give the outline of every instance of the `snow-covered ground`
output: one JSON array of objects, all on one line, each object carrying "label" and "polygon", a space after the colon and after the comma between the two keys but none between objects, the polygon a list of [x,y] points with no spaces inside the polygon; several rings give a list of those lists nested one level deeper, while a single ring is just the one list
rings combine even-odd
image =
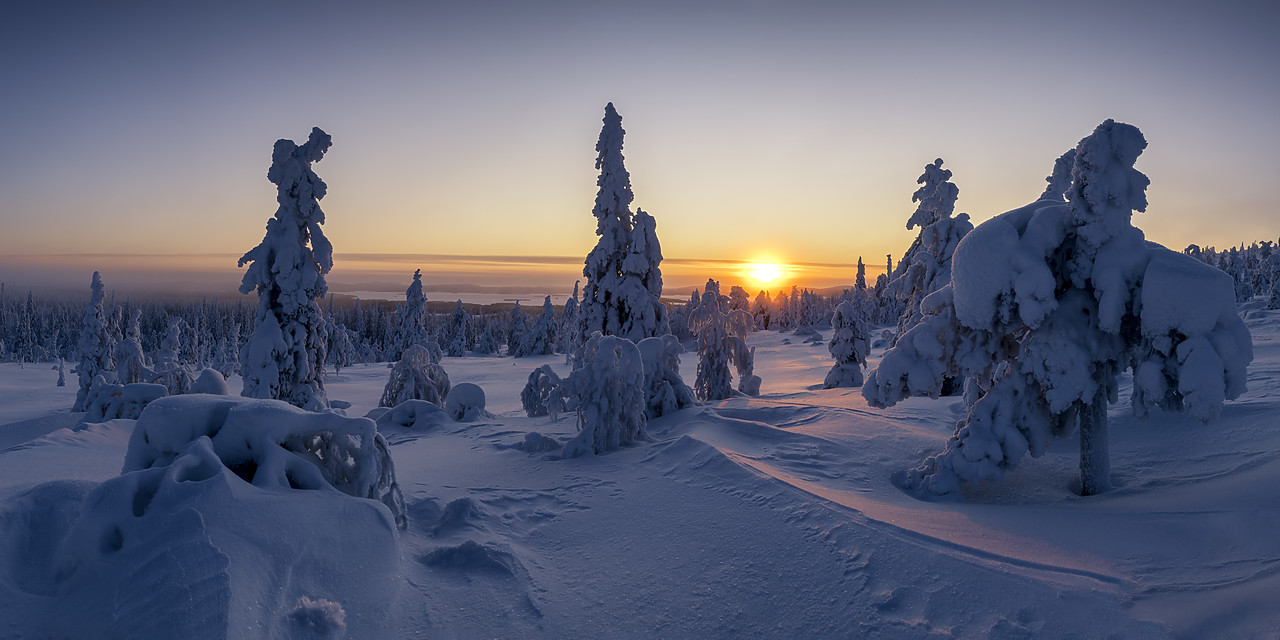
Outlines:
[{"label": "snow-covered ground", "polygon": [[[870,410],[857,389],[819,389],[831,361],[824,344],[806,344],[800,336],[761,331],[751,336],[764,395],[715,402],[650,421],[648,443],[597,457],[562,460],[520,449],[529,431],[567,440],[576,430],[574,419],[525,418],[518,396],[530,371],[545,363],[567,374],[562,357],[444,359],[452,383],[473,382],[485,389],[492,418],[465,424],[444,420],[393,439],[391,451],[408,506],[409,528],[390,536],[372,509],[347,509],[326,494],[249,492],[230,486],[228,499],[209,492],[147,497],[100,544],[127,557],[90,568],[73,519],[88,491],[119,475],[134,422],[117,421],[71,432],[74,387],[56,388],[49,366],[0,365],[0,515],[0,638],[118,634],[122,637],[225,637],[228,627],[250,637],[559,638],[1280,637],[1280,375],[1280,313],[1245,307],[1256,350],[1247,393],[1207,426],[1179,414],[1136,420],[1123,400],[1110,414],[1115,491],[1079,498],[1076,442],[1060,440],[1040,459],[1028,459],[1001,483],[968,489],[965,504],[920,502],[896,489],[889,477],[941,449],[959,409],[956,399],[910,399],[888,410]],[[347,368],[327,382],[329,397],[350,402],[349,416],[373,409],[390,372],[385,364]],[[121,545],[119,531],[149,540],[146,546]],[[691,381],[697,359],[684,356],[683,377]]]}]

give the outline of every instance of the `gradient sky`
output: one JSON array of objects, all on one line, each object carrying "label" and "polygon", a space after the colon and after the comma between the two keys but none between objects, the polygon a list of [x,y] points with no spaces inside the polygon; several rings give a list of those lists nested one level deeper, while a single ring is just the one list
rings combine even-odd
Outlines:
[{"label": "gradient sky", "polygon": [[[943,157],[961,193],[956,207],[980,221],[1034,199],[1055,159],[1108,117],[1137,125],[1151,143],[1137,166],[1151,177],[1148,212],[1134,218],[1150,239],[1180,250],[1191,242],[1222,247],[1280,236],[1271,166],[1280,147],[1280,7],[1261,2],[479,2],[7,3],[0,13],[0,280],[21,281],[33,265],[69,265],[88,286],[87,264],[115,264],[120,269],[216,270],[236,285],[234,258],[259,242],[276,202],[265,174],[276,138],[304,140],[313,125],[330,132],[335,144],[315,171],[329,183],[326,231],[340,257],[330,280],[355,283],[383,268],[406,274],[421,266],[428,281],[454,282],[475,271],[433,272],[428,258],[364,259],[363,272],[345,254],[531,256],[517,272],[527,279],[542,256],[580,260],[594,244],[595,148],[605,102],[615,103],[627,132],[624,150],[638,205],[656,216],[670,282],[697,281],[691,264],[733,281],[732,262],[768,256],[782,262],[883,265],[885,253],[900,254],[916,233],[905,229],[916,179],[927,162]],[[546,271],[571,285],[581,263],[556,259]],[[825,285],[835,271],[796,273],[806,283]]]}]

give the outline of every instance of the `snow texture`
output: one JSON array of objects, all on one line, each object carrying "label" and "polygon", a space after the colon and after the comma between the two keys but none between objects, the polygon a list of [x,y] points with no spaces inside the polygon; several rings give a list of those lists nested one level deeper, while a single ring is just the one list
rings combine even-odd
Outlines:
[{"label": "snow texture", "polygon": [[318,202],[326,195],[327,185],[310,169],[312,164],[321,160],[331,145],[331,137],[319,128],[313,128],[307,142],[299,146],[287,138],[276,141],[267,178],[277,186],[278,211],[267,223],[264,240],[239,259],[238,266],[248,265],[239,290],[243,295],[256,290],[259,300],[254,330],[240,354],[241,372],[245,382],[241,395],[252,398],[279,399],[309,410],[319,410],[329,406],[321,373],[326,357],[324,317],[316,301],[328,293],[325,276],[333,266],[333,248],[320,227],[326,220]]}]

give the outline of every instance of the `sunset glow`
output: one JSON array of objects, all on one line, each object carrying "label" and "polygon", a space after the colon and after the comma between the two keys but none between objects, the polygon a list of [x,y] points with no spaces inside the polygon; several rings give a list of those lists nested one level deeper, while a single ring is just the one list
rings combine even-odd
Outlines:
[{"label": "sunset glow", "polygon": [[784,269],[781,265],[770,262],[756,262],[747,264],[746,275],[754,285],[761,287],[767,287],[775,285],[784,276]]}]

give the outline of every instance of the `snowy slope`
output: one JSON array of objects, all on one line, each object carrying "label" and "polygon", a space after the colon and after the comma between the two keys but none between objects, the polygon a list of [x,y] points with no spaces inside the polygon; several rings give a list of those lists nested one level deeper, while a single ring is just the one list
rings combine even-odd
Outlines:
[{"label": "snowy slope", "polygon": [[[395,439],[392,450],[411,519],[398,541],[399,564],[385,633],[392,637],[504,638],[801,637],[1275,637],[1280,634],[1280,536],[1280,424],[1280,314],[1244,307],[1256,350],[1247,393],[1207,427],[1184,416],[1160,415],[1139,422],[1121,402],[1111,415],[1115,491],[1088,499],[1077,496],[1077,444],[1061,440],[1041,459],[1027,460],[1001,483],[969,489],[963,504],[922,503],[895,489],[890,476],[941,448],[959,409],[955,399],[910,399],[889,410],[869,410],[857,389],[819,389],[831,361],[825,347],[772,331],[752,334],[763,394],[704,405],[649,422],[647,443],[603,456],[565,461],[519,448],[529,431],[567,440],[576,430],[573,419],[524,418],[517,395],[531,369],[546,363],[567,374],[562,357],[444,359],[452,383],[473,382],[485,389],[494,418],[471,423],[445,422]],[[20,443],[0,453],[0,638],[51,628],[75,636],[76,620],[52,623],[69,596],[52,591],[45,569],[60,551],[48,544],[64,530],[76,497],[120,473],[130,421],[29,437],[61,425],[46,416],[71,404],[65,390],[25,382],[41,368],[0,365],[0,394],[21,399],[22,410],[4,407],[0,436]],[[209,534],[226,560],[230,593],[253,591],[252,572],[236,558],[319,544],[314,525],[290,526],[288,518],[262,518],[264,529],[231,541]],[[296,614],[296,594],[318,591],[346,608],[348,624],[320,637],[356,637],[362,599],[315,576],[300,576],[288,596],[254,602],[278,618]],[[389,371],[383,364],[345,369],[328,383],[329,397],[353,403],[348,415],[361,415],[375,405]],[[324,519],[326,507],[290,503],[298,518]],[[204,558],[175,532],[173,555]],[[331,526],[359,539],[369,528],[341,520]],[[173,589],[156,575],[138,584]],[[691,380],[695,359],[686,354],[683,375]]]}]

